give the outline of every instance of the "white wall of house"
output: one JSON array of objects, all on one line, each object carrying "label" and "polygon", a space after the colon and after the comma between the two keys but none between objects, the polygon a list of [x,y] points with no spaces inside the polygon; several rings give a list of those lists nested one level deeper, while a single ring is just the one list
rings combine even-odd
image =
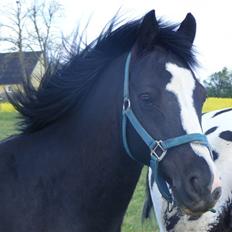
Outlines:
[{"label": "white wall of house", "polygon": [[32,77],[32,82],[33,86],[38,87],[42,77],[44,76],[45,72],[44,64],[43,55],[41,54],[36,65],[35,66],[32,72],[31,79]]}]

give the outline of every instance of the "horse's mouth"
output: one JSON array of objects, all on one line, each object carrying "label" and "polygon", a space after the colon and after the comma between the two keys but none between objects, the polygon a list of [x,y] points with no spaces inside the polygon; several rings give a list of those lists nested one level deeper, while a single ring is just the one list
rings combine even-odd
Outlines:
[{"label": "horse's mouth", "polygon": [[199,219],[202,215],[199,215],[195,216],[189,216],[189,221],[194,221]]},{"label": "horse's mouth", "polygon": [[[179,214],[183,216],[185,215],[189,216],[190,221],[191,220],[195,220],[201,217],[205,212],[199,211],[194,211],[189,208],[183,204],[181,204],[179,203],[178,205],[178,201],[174,202],[177,204],[175,206],[177,207]],[[176,199],[175,197],[174,199]]]},{"label": "horse's mouth", "polygon": [[182,212],[183,213],[191,217],[199,217],[204,213],[202,212],[194,212],[189,209],[185,207],[181,207],[180,209]]},{"label": "horse's mouth", "polygon": [[215,210],[213,209],[215,204],[213,201],[210,205],[209,202],[206,202],[202,200],[194,203],[192,202],[189,204],[180,200],[179,199],[175,191],[172,191],[173,199],[175,199],[175,207],[177,208],[180,215],[185,215],[189,217],[189,220],[196,220],[200,218],[201,216],[207,212],[210,212],[215,213]]},{"label": "horse's mouth", "polygon": [[175,205],[174,206],[170,211],[172,211],[175,207],[175,210],[177,210],[179,216],[184,216],[184,215],[188,216],[188,220],[193,221],[193,220],[197,220],[205,213],[203,212],[194,212],[189,209],[186,207],[182,206],[182,207]]}]

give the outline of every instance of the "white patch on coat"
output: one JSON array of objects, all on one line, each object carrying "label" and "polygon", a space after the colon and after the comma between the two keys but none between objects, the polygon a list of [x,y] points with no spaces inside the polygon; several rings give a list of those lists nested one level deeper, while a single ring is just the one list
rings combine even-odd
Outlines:
[{"label": "white patch on coat", "polygon": [[[207,136],[210,143],[212,147],[219,155],[218,159],[215,162],[216,166],[220,173],[222,180],[221,179],[222,191],[222,195],[216,204],[214,208],[216,211],[216,213],[206,212],[202,217],[197,220],[193,221],[189,221],[187,216],[182,216],[172,231],[175,232],[192,232],[207,231],[212,228],[213,224],[217,224],[218,218],[227,202],[230,199],[232,199],[232,180],[231,182],[232,170],[231,168],[232,164],[232,142],[224,140],[219,137],[219,134],[224,131],[228,130],[232,131],[232,111],[226,112],[217,116],[213,118],[211,117],[219,111],[214,111],[203,115],[202,119],[202,123],[203,131],[205,132],[213,127],[218,127],[215,131]],[[167,205],[166,201],[162,197],[155,183],[151,187],[151,170],[149,169],[148,179],[153,203],[157,220],[162,232],[166,232],[166,226],[164,220],[165,212]],[[169,212],[166,216],[169,218],[173,215]],[[158,207],[155,207],[155,204],[158,204]]]},{"label": "white patch on coat", "polygon": [[163,216],[165,211],[164,211],[166,202],[162,197],[161,193],[160,193],[157,185],[154,181],[152,186],[151,184],[152,174],[152,170],[153,169],[149,168],[148,177],[149,190],[151,194],[150,193],[152,200],[153,205],[155,212],[156,220],[158,224],[160,231],[161,232],[167,231],[166,230],[164,226],[165,222],[164,223],[164,218]]},{"label": "white patch on coat", "polygon": [[[193,98],[193,94],[196,86],[196,82],[191,71],[187,69],[183,68],[171,63],[166,63],[166,70],[170,73],[172,77],[169,83],[167,84],[166,89],[171,92],[175,95],[178,101],[180,109],[180,115],[183,129],[186,131],[186,134],[197,133],[203,133],[194,105]],[[204,158],[210,169],[214,178],[211,191],[214,191],[215,188],[219,186],[220,180],[219,176],[212,159],[209,150],[204,146],[194,143],[190,143],[191,147],[196,154]]]},{"label": "white patch on coat", "polygon": [[208,135],[207,136],[210,143],[212,147],[219,155],[218,159],[215,162],[217,168],[220,172],[221,179],[222,185],[222,195],[218,203],[220,205],[226,202],[229,198],[232,199],[232,193],[231,195],[232,187],[232,180],[231,182],[232,171],[231,166],[232,168],[232,142],[230,141],[225,140],[219,137],[220,133],[227,130],[232,131],[232,111],[225,112],[216,116],[217,117],[213,117],[216,113],[220,111],[219,109],[218,111],[214,111],[203,115],[203,129],[205,132],[208,130],[213,127],[217,127],[217,129],[213,132]]}]

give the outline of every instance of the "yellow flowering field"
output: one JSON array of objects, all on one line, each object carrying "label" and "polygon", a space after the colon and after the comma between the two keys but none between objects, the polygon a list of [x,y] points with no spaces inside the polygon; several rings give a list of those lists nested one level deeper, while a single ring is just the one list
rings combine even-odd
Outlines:
[{"label": "yellow flowering field", "polygon": [[[232,98],[208,98],[205,103],[203,107],[203,112],[206,112],[219,109],[230,107],[232,107]],[[15,110],[13,106],[9,103],[0,103],[0,112],[15,112]]]},{"label": "yellow flowering field", "polygon": [[14,107],[9,103],[0,103],[0,112],[15,112],[16,111]]},{"label": "yellow flowering field", "polygon": [[203,107],[203,112],[207,112],[209,111],[216,110],[224,108],[228,108],[231,107],[232,109],[232,98],[217,98],[211,97],[213,98],[208,98],[205,103]]}]

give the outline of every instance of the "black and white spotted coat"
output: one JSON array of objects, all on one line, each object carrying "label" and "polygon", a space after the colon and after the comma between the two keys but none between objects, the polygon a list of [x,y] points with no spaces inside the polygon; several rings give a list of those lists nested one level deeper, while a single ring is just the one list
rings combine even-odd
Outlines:
[{"label": "black and white spotted coat", "polygon": [[186,215],[182,216],[176,207],[169,213],[167,209],[167,203],[161,196],[157,188],[156,184],[151,182],[151,170],[149,170],[148,176],[148,180],[150,191],[150,195],[155,211],[156,216],[161,232],[216,232],[227,232],[232,231],[232,108],[214,111],[204,114],[202,121],[203,130],[207,136],[210,143],[213,149],[214,160],[221,177],[222,185],[222,195],[221,197],[215,206],[216,213],[208,212],[204,214],[199,218],[194,220],[194,219]]}]

